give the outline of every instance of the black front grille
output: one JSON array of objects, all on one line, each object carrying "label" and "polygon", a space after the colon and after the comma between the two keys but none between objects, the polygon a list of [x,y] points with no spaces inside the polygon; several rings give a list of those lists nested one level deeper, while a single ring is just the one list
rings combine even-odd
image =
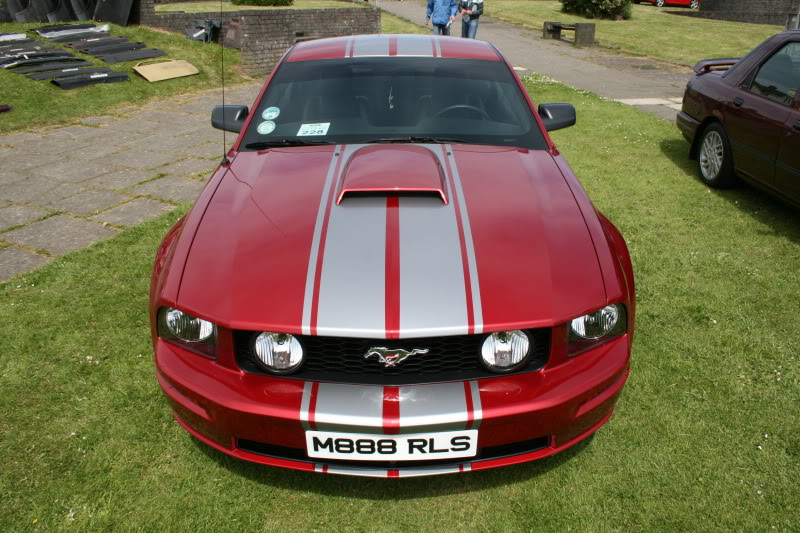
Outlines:
[{"label": "black front grille", "polygon": [[307,462],[315,462],[333,465],[344,465],[353,467],[393,469],[415,467],[427,467],[494,459],[528,453],[546,448],[549,444],[549,437],[540,437],[534,439],[479,449],[477,456],[469,458],[464,458],[426,461],[356,461],[325,459],[310,459],[304,449],[291,448],[242,439],[237,439],[237,445],[239,449],[252,453],[269,457]]},{"label": "black front grille", "polygon": [[[402,385],[465,380],[493,377],[500,375],[485,369],[480,360],[480,349],[486,335],[465,335],[457,336],[391,340],[338,337],[310,336],[297,336],[307,356],[301,370],[285,377],[313,381],[386,385]],[[234,331],[234,343],[237,362],[243,371],[270,375],[256,364],[252,348],[254,339],[260,332]],[[513,373],[529,372],[541,369],[547,361],[550,343],[550,330],[546,329],[526,330],[533,344],[533,351],[527,364]],[[417,348],[430,350],[427,354],[411,356],[394,368],[387,368],[374,357],[365,360],[365,355],[372,347],[401,348],[407,350]]]}]

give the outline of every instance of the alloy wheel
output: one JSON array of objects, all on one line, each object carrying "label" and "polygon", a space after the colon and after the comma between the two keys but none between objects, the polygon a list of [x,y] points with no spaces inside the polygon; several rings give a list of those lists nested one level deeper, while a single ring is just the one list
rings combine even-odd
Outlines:
[{"label": "alloy wheel", "polygon": [[717,178],[723,163],[723,157],[724,149],[722,139],[718,132],[714,131],[710,131],[703,140],[699,155],[701,172],[706,180],[712,181]]},{"label": "alloy wheel", "polygon": [[692,0],[689,6],[692,9],[697,9],[699,6],[699,0]]}]

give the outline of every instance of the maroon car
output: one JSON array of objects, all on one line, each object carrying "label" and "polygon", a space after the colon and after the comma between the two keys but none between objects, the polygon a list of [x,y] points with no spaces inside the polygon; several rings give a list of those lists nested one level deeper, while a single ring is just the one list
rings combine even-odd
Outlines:
[{"label": "maroon car", "polygon": [[700,61],[694,68],[695,73],[687,84],[682,110],[677,117],[677,125],[691,145],[690,157],[697,160],[701,180],[709,186],[719,188],[732,186],[741,178],[793,204],[800,205],[800,99],[797,92],[800,87],[800,30],[790,30],[771,37],[741,59],[714,59]]}]

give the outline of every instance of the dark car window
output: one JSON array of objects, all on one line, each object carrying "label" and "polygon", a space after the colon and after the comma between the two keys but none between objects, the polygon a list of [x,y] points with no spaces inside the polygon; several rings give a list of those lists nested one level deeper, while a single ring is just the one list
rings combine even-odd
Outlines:
[{"label": "dark car window", "polygon": [[339,143],[362,143],[408,137],[446,139],[474,144],[512,146],[533,149],[546,149],[546,142],[511,71],[503,62],[447,58],[395,57],[365,57],[283,63],[276,73],[244,137],[242,146],[284,141],[302,141]]},{"label": "dark car window", "polygon": [[794,100],[800,85],[800,42],[790,42],[769,58],[760,68],[756,74],[750,86],[750,91],[774,101],[789,106]]},{"label": "dark car window", "polygon": [[757,46],[751,50],[748,54],[741,59],[731,67],[723,72],[722,75],[723,78],[729,76],[739,68],[739,66],[746,62],[747,59],[756,54],[769,43],[778,36],[777,35],[769,38],[765,40]]}]

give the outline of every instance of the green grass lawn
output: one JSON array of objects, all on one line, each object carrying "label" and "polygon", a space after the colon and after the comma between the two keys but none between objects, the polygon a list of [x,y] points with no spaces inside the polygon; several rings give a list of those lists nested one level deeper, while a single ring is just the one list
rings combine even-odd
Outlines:
[{"label": "green grass lawn", "polygon": [[[117,71],[129,72],[131,82],[94,86],[65,91],[47,81],[34,81],[12,71],[0,69],[0,103],[10,104],[14,108],[13,112],[0,115],[0,134],[26,128],[70,123],[81,117],[112,113],[119,109],[174,95],[221,86],[220,62],[223,47],[189,40],[183,35],[147,29],[140,27],[121,27],[112,25],[111,34],[115,36],[126,36],[133,42],[145,42],[149,47],[163,49],[171,59],[184,59],[196,66],[201,72],[197,75],[154,83],[149,83],[131,70],[139,61],[133,61],[108,65],[96,58],[85,54],[75,54],[101,66],[108,66]],[[225,85],[234,85],[250,79],[235,72],[241,56],[238,50],[226,49],[225,53]],[[0,23],[0,33],[22,32],[45,24],[25,23]]]},{"label": "green grass lawn", "polygon": [[387,34],[431,34],[431,30],[408,21],[407,20],[390,14],[382,10],[381,15],[381,32]]},{"label": "green grass lawn", "polygon": [[536,102],[571,101],[578,109],[578,125],[553,135],[596,203],[627,237],[635,266],[639,305],[631,375],[613,418],[591,441],[548,460],[486,472],[407,480],[371,480],[286,471],[233,460],[194,441],[174,421],[155,381],[147,315],[149,276],[156,245],[181,212],[169,214],[0,285],[0,457],[0,532],[212,531],[348,531],[527,532],[796,531],[800,504],[797,477],[800,466],[799,312],[800,219],[794,211],[747,187],[719,193],[700,184],[686,155],[688,147],[673,125],[628,107],[530,76],[525,81]]},{"label": "green grass lawn", "polygon": [[602,46],[620,49],[625,52],[645,55],[668,62],[691,65],[703,58],[722,57],[739,57],[768,37],[783,30],[783,27],[710,20],[669,14],[669,10],[660,9],[648,4],[633,5],[633,20],[624,21],[590,20],[577,16],[561,13],[561,3],[553,0],[542,1],[532,0],[492,0],[486,4],[486,12],[488,16],[524,26],[541,34],[544,21],[583,22],[592,22],[596,24],[596,39]]},{"label": "green grass lawn", "polygon": [[230,11],[234,11],[250,9],[304,9],[327,8],[350,7],[364,7],[363,2],[353,2],[346,0],[295,0],[292,6],[278,6],[278,7],[234,5],[229,1],[222,2],[210,0],[205,2],[178,2],[163,4],[156,4],[155,9],[156,13],[175,11],[183,11],[189,13],[209,12]]}]

